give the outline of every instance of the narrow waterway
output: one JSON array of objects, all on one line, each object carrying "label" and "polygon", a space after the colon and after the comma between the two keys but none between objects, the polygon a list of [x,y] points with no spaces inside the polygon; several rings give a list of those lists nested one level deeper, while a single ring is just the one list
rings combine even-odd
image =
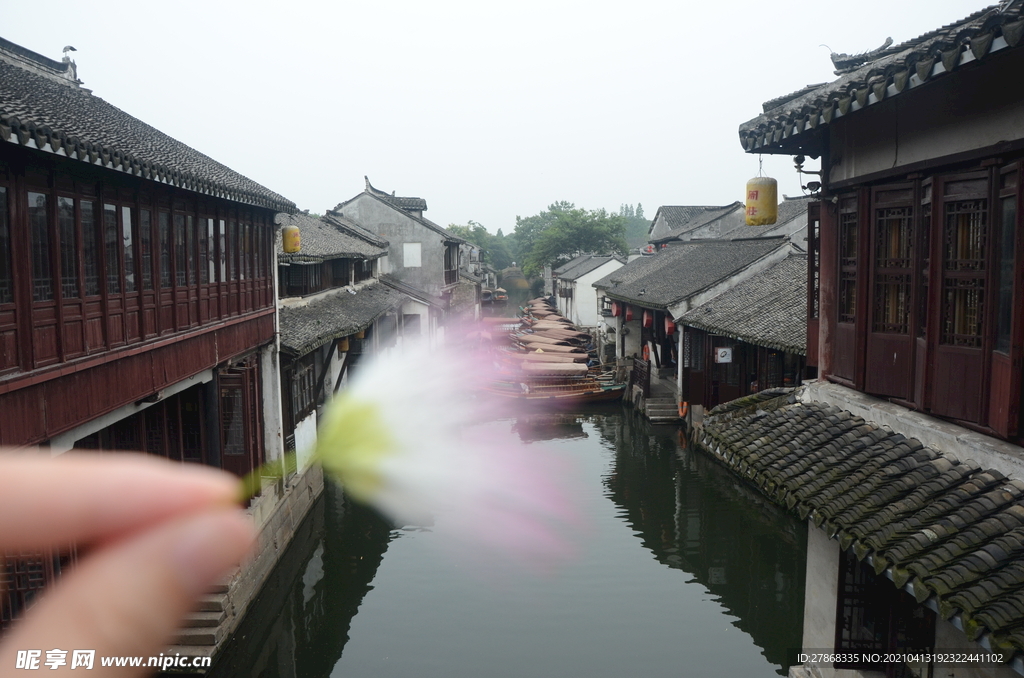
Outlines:
[{"label": "narrow waterway", "polygon": [[483,676],[534,677],[710,676],[735,677],[785,675],[790,651],[800,646],[804,584],[805,528],[701,452],[684,447],[674,427],[655,427],[616,407],[577,415],[534,416],[489,423],[495,435],[515,436],[564,459],[575,471],[586,527],[579,536],[576,557],[551,573],[517,574],[500,567],[485,572],[487,558],[455,559],[439,519],[439,529],[395,530],[366,509],[349,504],[335,488],[329,486],[213,672],[216,676],[475,678]]}]

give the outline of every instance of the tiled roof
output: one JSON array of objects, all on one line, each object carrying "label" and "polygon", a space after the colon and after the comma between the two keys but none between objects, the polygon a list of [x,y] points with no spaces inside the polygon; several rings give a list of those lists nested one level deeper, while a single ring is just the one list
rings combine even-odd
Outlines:
[{"label": "tiled roof", "polygon": [[807,265],[806,255],[792,254],[785,259],[743,281],[683,315],[680,320],[682,324],[740,340],[754,345],[768,347],[802,355],[806,355],[806,299]]},{"label": "tiled roof", "polygon": [[441,297],[434,296],[425,291],[408,284],[401,280],[389,274],[380,275],[380,281],[389,287],[407,296],[419,301],[440,309],[446,309],[447,305],[444,299]]},{"label": "tiled roof", "polygon": [[408,211],[423,211],[427,210],[427,204],[425,199],[417,197],[408,197],[396,196],[393,191],[390,195],[376,188],[371,185],[367,177],[364,176],[366,191],[375,197],[390,203],[399,208]]},{"label": "tiled roof", "polygon": [[746,225],[746,215],[742,203],[735,203],[727,208],[707,212],[696,217],[671,233],[650,241],[653,243],[671,242],[678,239],[685,240],[701,238],[732,239],[739,239],[759,237],[781,227],[794,219],[802,217],[806,214],[808,202],[812,199],[809,195],[791,198],[784,197],[778,204],[778,216],[775,224],[756,226]]},{"label": "tiled roof", "polygon": [[795,393],[779,395],[778,391],[742,399],[714,409],[706,419],[698,440],[703,447],[777,503],[819,526],[881,575],[885,571],[895,585],[906,590],[964,630],[968,637],[994,649],[1024,650],[1024,482],[947,457],[897,433],[868,424],[845,410],[815,402],[798,403]]},{"label": "tiled roof", "polygon": [[55,153],[80,161],[232,201],[284,211],[295,210],[294,203],[139,120],[72,82],[44,76],[14,63],[0,44],[0,140]]},{"label": "tiled roof", "polygon": [[610,261],[617,261],[624,263],[620,257],[614,256],[610,256],[588,255],[586,259],[577,263],[577,264],[560,275],[560,279],[565,280],[576,280],[585,275],[591,272]]},{"label": "tiled roof", "polygon": [[761,258],[782,247],[788,246],[785,238],[762,238],[746,240],[714,240],[679,242],[662,249],[655,255],[636,259],[597,281],[594,286],[605,290],[609,297],[635,303],[652,308],[663,308],[698,293],[715,284],[732,276]]},{"label": "tiled roof", "polygon": [[301,251],[293,254],[285,254],[282,247],[282,236],[279,230],[276,237],[276,249],[279,262],[303,261],[308,262],[319,262],[335,258],[348,258],[371,259],[379,258],[387,253],[386,241],[382,241],[376,236],[367,237],[349,229],[331,217],[320,218],[301,213],[293,214],[279,213],[274,222],[281,226],[293,225],[299,227],[301,238]]},{"label": "tiled roof", "polygon": [[339,292],[302,306],[291,307],[286,306],[279,309],[281,349],[295,355],[303,355],[335,339],[350,335],[365,329],[384,313],[401,305],[405,299],[404,295],[378,282],[359,289],[354,294]]},{"label": "tiled roof", "polygon": [[[418,215],[409,210],[426,210],[426,204],[424,200],[422,207],[411,208],[407,206],[403,207],[396,198],[370,186],[367,179],[367,188],[361,195],[365,194],[399,211],[408,218],[443,236],[447,241],[468,244],[472,244],[457,236],[445,228],[424,217]],[[359,197],[358,195],[353,198],[338,204],[332,210],[328,210],[328,216],[337,217],[343,214],[345,205]],[[422,200],[418,198],[401,198],[405,201]]]},{"label": "tiled roof", "polygon": [[729,205],[721,206],[660,206],[652,225],[652,229],[659,216],[663,217],[668,230],[665,234],[649,242],[660,242],[677,238],[682,234],[700,227],[708,222],[726,215],[742,206],[738,201]]},{"label": "tiled roof", "polygon": [[622,262],[620,257],[606,255],[588,254],[584,254],[561,266],[554,270],[559,280],[576,280],[614,259],[615,261]]},{"label": "tiled roof", "polygon": [[565,272],[575,267],[588,259],[592,255],[586,254],[580,255],[565,263],[553,269],[552,273],[560,277]]},{"label": "tiled roof", "polygon": [[889,97],[896,96],[972,62],[982,60],[991,54],[1019,46],[1024,36],[1024,5],[1012,1],[978,11],[958,22],[942,27],[899,45],[884,48],[860,55],[832,55],[839,79],[824,85],[809,87],[765,103],[763,114],[741,125],[739,131],[740,141],[747,152],[793,152],[814,148],[813,131],[837,118],[851,114]]}]

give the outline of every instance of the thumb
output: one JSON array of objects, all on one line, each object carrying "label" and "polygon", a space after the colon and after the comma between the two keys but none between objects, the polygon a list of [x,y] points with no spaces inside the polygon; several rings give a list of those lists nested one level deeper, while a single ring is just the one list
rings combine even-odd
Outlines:
[{"label": "thumb", "polygon": [[99,656],[153,656],[164,650],[184,614],[192,608],[198,596],[245,556],[253,541],[252,521],[237,509],[225,508],[168,521],[108,545],[89,555],[42,597],[22,622],[15,626],[0,646],[0,675],[16,667],[17,650],[42,650],[45,662],[45,651],[55,649],[68,651],[68,664],[60,669],[70,670],[71,650],[96,650],[94,676],[115,675],[122,677],[147,674],[148,668],[100,667]]}]

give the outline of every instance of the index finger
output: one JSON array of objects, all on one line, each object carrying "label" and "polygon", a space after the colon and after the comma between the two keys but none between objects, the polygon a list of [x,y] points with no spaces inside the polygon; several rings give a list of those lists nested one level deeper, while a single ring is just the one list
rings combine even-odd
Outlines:
[{"label": "index finger", "polygon": [[134,531],[176,515],[204,510],[217,505],[226,506],[238,501],[240,480],[230,474],[204,466],[176,463],[143,454],[105,454],[70,452],[56,458],[35,452],[0,452],[0,476],[4,486],[0,496],[0,549],[34,549],[73,542],[86,543]]}]

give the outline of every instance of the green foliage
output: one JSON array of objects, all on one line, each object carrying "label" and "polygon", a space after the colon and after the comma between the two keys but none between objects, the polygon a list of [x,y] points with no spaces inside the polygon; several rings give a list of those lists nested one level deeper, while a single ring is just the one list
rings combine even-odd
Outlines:
[{"label": "green foliage", "polygon": [[575,207],[573,203],[562,201],[549,205],[547,210],[533,216],[524,218],[516,217],[516,254],[522,260],[524,273],[528,278],[540,275],[545,265],[556,267],[582,254],[627,254],[627,244],[624,237],[626,219],[615,213],[610,214],[603,209],[589,211]]},{"label": "green foliage", "polygon": [[457,236],[472,243],[482,250],[482,260],[499,270],[503,269],[509,266],[513,260],[510,251],[510,247],[500,229],[496,235],[491,234],[485,227],[477,222],[470,220],[467,225],[460,225],[452,224],[448,226],[448,230]]},{"label": "green foliage", "polygon": [[623,217],[626,222],[624,235],[628,245],[631,248],[641,247],[647,244],[650,221],[645,218],[642,205],[638,202],[635,208],[629,204],[624,204],[620,206],[619,216]]}]

